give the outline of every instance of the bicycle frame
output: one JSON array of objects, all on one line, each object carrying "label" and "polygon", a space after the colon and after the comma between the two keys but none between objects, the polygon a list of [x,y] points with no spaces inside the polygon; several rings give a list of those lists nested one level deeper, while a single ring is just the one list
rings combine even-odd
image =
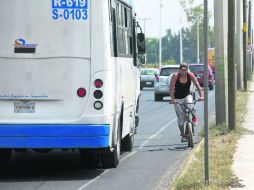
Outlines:
[{"label": "bicycle frame", "polygon": [[[190,115],[193,115],[193,113],[192,113],[194,109],[194,107],[196,103],[199,100],[196,100],[190,103],[183,103],[177,102],[175,103],[179,104],[181,108],[186,115],[187,117],[185,128],[185,135],[187,136],[188,142],[188,146],[192,148],[194,147],[193,139],[192,137],[194,134],[194,125],[190,117]],[[187,105],[189,104],[193,104],[193,107],[190,109]]]},{"label": "bicycle frame", "polygon": [[[189,103],[184,103],[176,102],[177,105],[178,103],[185,114],[186,114],[187,118],[186,122],[191,122],[193,125],[192,119],[191,121],[190,115],[193,115],[193,113],[192,113],[194,109],[194,107],[196,103],[198,100],[194,100],[193,102]],[[189,109],[187,105],[191,105],[192,103],[193,105],[192,109]]]}]

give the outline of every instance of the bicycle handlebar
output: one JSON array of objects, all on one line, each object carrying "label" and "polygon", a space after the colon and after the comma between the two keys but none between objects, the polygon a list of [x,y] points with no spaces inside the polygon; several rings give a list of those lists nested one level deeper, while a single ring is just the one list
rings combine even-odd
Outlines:
[{"label": "bicycle handlebar", "polygon": [[[194,106],[196,103],[197,102],[200,100],[194,100],[193,102],[187,103],[181,103],[177,101],[176,100],[176,104],[179,104],[182,109],[185,113],[190,112],[192,112],[194,108]],[[192,109],[188,111],[189,110],[182,107],[185,105],[191,105],[189,104],[193,104],[193,108]],[[171,102],[170,100],[170,104],[174,104]]]},{"label": "bicycle handlebar", "polygon": [[[176,104],[181,104],[179,105],[188,104],[194,104],[195,106],[196,102],[201,101],[199,100],[194,100],[193,102],[187,103],[181,103],[177,101],[176,100]],[[173,104],[172,101],[169,101],[169,104]]]},{"label": "bicycle handlebar", "polygon": [[195,105],[197,101],[198,102],[200,100],[194,100],[193,102],[187,103],[181,103],[177,101],[176,100],[176,104],[185,105],[183,104],[187,105],[191,104]]}]

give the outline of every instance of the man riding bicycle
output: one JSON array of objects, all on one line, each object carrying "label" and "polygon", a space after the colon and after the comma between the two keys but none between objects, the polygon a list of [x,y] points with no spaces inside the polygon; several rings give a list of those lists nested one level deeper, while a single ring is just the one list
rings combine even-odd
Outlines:
[{"label": "man riding bicycle", "polygon": [[[181,136],[181,142],[185,142],[186,141],[186,137],[184,133],[184,124],[186,120],[186,115],[183,111],[179,104],[175,103],[177,102],[182,103],[192,103],[193,101],[193,97],[190,91],[191,82],[194,82],[193,83],[197,89],[199,94],[199,101],[203,101],[204,99],[202,91],[198,81],[194,74],[190,72],[188,72],[188,67],[185,63],[181,63],[180,66],[179,70],[177,73],[173,74],[172,78],[170,82],[170,89],[171,103],[173,103],[175,108],[176,113],[178,120],[178,125],[180,130]],[[197,124],[196,110],[194,108],[193,112],[193,116],[192,120],[194,125],[198,125]]]}]

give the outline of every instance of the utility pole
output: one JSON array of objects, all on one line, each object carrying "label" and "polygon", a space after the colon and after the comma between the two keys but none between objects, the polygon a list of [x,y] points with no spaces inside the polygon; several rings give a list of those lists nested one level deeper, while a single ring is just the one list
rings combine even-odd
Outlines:
[{"label": "utility pole", "polygon": [[196,48],[196,63],[200,63],[200,47],[199,43],[200,45],[199,41],[200,43],[199,32],[200,17],[202,16],[203,12],[187,11],[190,13],[194,14],[196,19],[196,43],[197,41]]},{"label": "utility pole", "polygon": [[247,43],[247,33],[246,35],[247,29],[247,24],[246,20],[247,22],[246,6],[246,0],[243,0],[243,76],[244,86],[244,90],[247,91],[247,56],[246,51],[247,45],[246,47]]},{"label": "utility pole", "polygon": [[161,26],[161,18],[162,4],[161,0],[160,1],[160,5],[159,14],[160,12],[159,17],[159,70],[160,70],[162,62],[162,41]]},{"label": "utility pole", "polygon": [[[144,31],[145,37],[146,35],[146,21],[150,20],[150,18],[139,18],[139,20],[143,21]],[[145,63],[147,59],[147,54],[145,52]]]},{"label": "utility pole", "polygon": [[215,69],[216,75],[215,81],[216,79],[215,91],[216,121],[216,125],[225,123],[228,124],[228,68],[227,63],[228,54],[227,56],[228,50],[227,52],[228,40],[227,42],[228,36],[227,38],[228,30],[228,1],[226,0],[214,0],[214,13],[215,47],[215,59],[216,65]]},{"label": "utility pole", "polygon": [[236,104],[236,97],[235,99],[236,94],[235,75],[235,55],[234,57],[235,51],[234,52],[235,46],[235,0],[228,0],[228,94],[230,94],[228,97],[228,106],[229,114],[228,112],[229,129],[231,130],[235,129],[236,119],[236,107],[235,102]]},{"label": "utility pole", "polygon": [[238,90],[242,90],[243,88],[243,49],[242,51],[243,47],[242,38],[243,40],[242,33],[242,27],[243,13],[242,15],[243,11],[242,7],[243,3],[242,0],[237,0],[236,3],[237,1],[236,10],[237,8],[236,25],[236,46],[235,53],[237,65],[237,88]]},{"label": "utility pole", "polygon": [[182,37],[182,20],[180,17],[180,64],[183,63],[183,50]]},{"label": "utility pole", "polygon": [[[251,39],[252,37],[252,27],[251,29],[252,25],[252,19],[251,21],[252,17],[251,15],[252,13],[252,1],[250,0],[249,3],[249,9],[248,14],[249,12],[248,23],[248,46],[251,47],[252,47]],[[248,73],[247,72],[248,80],[251,80],[252,63],[252,52],[249,52],[248,55],[248,65],[247,67]]]},{"label": "utility pole", "polygon": [[197,15],[197,21],[196,26],[197,24],[196,28],[197,26],[197,32],[196,30],[197,36],[197,63],[200,63],[199,49],[199,18]]},{"label": "utility pole", "polygon": [[146,34],[146,21],[149,21],[151,19],[149,18],[139,18],[139,20],[143,21],[144,30],[144,34]]},{"label": "utility pole", "polygon": [[[253,52],[252,55],[252,73],[254,70],[254,62],[253,57],[254,59]],[[253,33],[253,28],[252,31],[252,40],[251,38],[252,44],[252,48],[253,46],[254,43],[253,42],[253,36],[254,38]]]},{"label": "utility pole", "polygon": [[204,0],[204,76],[205,80],[204,89],[204,96],[205,100],[204,101],[204,119],[205,137],[204,147],[205,155],[204,163],[205,171],[205,183],[207,187],[209,184],[209,150],[208,127],[208,22],[208,0]]}]

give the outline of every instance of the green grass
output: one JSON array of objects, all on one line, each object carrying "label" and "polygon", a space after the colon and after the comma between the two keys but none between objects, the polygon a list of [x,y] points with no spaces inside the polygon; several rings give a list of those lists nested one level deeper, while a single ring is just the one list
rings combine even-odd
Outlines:
[{"label": "green grass", "polygon": [[[186,167],[187,167],[184,171],[175,181],[172,189],[181,190],[207,189],[211,190],[224,189],[228,189],[233,184],[237,184],[237,181],[231,169],[233,161],[233,154],[235,153],[236,149],[237,142],[241,135],[248,131],[241,127],[241,123],[244,121],[244,117],[246,113],[246,107],[248,95],[247,92],[237,91],[236,106],[236,129],[232,131],[228,131],[228,127],[226,124],[218,125],[214,125],[210,126],[209,131],[209,185],[207,188],[205,185],[204,172],[204,144],[202,143],[199,148],[195,153],[193,157]],[[205,134],[201,131],[201,135]]]}]

